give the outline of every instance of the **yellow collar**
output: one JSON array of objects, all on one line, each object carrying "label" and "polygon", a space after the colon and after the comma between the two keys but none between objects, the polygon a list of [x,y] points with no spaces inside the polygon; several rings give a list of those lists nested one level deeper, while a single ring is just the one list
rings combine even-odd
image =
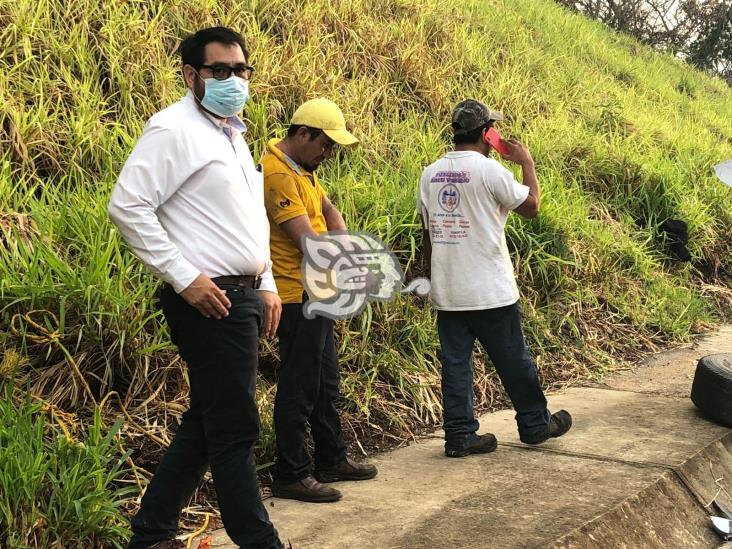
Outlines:
[{"label": "yellow collar", "polygon": [[283,152],[280,148],[276,146],[276,145],[283,140],[279,138],[273,138],[269,140],[267,145],[268,151],[272,153],[281,162],[289,167],[292,171],[301,176],[313,179],[315,176],[306,170],[298,164],[290,157]]}]

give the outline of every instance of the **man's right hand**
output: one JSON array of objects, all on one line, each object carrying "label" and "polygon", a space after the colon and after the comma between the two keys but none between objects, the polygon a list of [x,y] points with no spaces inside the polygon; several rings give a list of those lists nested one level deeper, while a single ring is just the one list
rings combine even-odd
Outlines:
[{"label": "man's right hand", "polygon": [[522,166],[533,166],[534,162],[530,152],[526,146],[514,139],[510,139],[506,140],[502,140],[509,152],[501,157]]},{"label": "man's right hand", "polygon": [[201,314],[207,318],[212,318],[220,319],[229,315],[228,309],[231,307],[231,302],[226,296],[226,292],[218,287],[210,278],[203,274],[199,274],[197,278],[186,288],[179,295],[190,305],[197,309]]}]

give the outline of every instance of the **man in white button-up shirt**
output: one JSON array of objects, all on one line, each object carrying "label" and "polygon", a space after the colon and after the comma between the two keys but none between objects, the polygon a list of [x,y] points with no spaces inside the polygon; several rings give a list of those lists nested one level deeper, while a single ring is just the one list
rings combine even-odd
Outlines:
[{"label": "man in white button-up shirt", "polygon": [[248,98],[248,80],[252,72],[242,36],[229,29],[218,27],[197,32],[181,43],[183,74],[189,91],[182,100],[151,117],[124,167],[110,199],[109,214],[133,252],[165,283],[159,298],[174,341],[188,366],[191,403],[142,500],[141,509],[133,519],[131,548],[173,548],[180,511],[192,494],[210,463],[224,525],[232,541],[248,548],[281,548],[281,542],[261,502],[252,449],[260,431],[255,395],[259,334],[275,335],[282,307],[272,275],[269,248],[269,225],[264,207],[262,173],[256,169],[242,134],[246,128],[237,115]]}]

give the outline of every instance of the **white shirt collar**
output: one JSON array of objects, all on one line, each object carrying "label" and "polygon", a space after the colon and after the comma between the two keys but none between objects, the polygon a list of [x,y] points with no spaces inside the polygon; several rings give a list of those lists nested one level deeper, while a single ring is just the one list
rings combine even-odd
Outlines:
[{"label": "white shirt collar", "polygon": [[467,156],[477,155],[483,157],[485,156],[477,151],[467,150],[460,151],[450,151],[445,154],[446,157],[451,158],[459,158]]}]

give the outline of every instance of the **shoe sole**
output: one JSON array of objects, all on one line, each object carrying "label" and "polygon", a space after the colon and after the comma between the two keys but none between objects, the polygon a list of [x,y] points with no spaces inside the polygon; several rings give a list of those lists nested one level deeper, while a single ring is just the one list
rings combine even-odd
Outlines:
[{"label": "shoe sole", "polygon": [[520,439],[523,443],[531,445],[536,445],[545,442],[550,438],[557,438],[562,436],[568,432],[570,429],[569,427],[561,431],[546,436],[546,437],[539,439],[534,439],[530,440]]},{"label": "shoe sole", "polygon": [[476,450],[468,450],[470,449],[455,451],[457,450],[445,450],[446,457],[457,458],[461,457],[465,457],[472,454],[484,454],[494,452],[497,448],[497,441],[492,445],[484,449]]},{"label": "shoe sole", "polygon": [[568,432],[571,428],[571,424],[569,426],[562,430],[555,433],[549,435],[550,438],[557,438],[562,436]]},{"label": "shoe sole", "polygon": [[338,493],[338,495],[314,497],[308,497],[303,495],[277,491],[273,489],[272,492],[272,496],[281,499],[288,499],[311,503],[326,503],[337,502],[342,498],[342,494]]},{"label": "shoe sole", "polygon": [[525,444],[532,445],[538,445],[543,443],[547,441],[550,437],[551,436],[547,435],[542,438],[532,439],[530,439],[520,438],[521,442]]},{"label": "shoe sole", "polygon": [[312,474],[319,482],[324,483],[330,483],[342,481],[360,481],[373,479],[378,473],[378,471],[374,471],[373,474],[369,474],[366,476],[340,475],[332,475],[317,473]]}]

